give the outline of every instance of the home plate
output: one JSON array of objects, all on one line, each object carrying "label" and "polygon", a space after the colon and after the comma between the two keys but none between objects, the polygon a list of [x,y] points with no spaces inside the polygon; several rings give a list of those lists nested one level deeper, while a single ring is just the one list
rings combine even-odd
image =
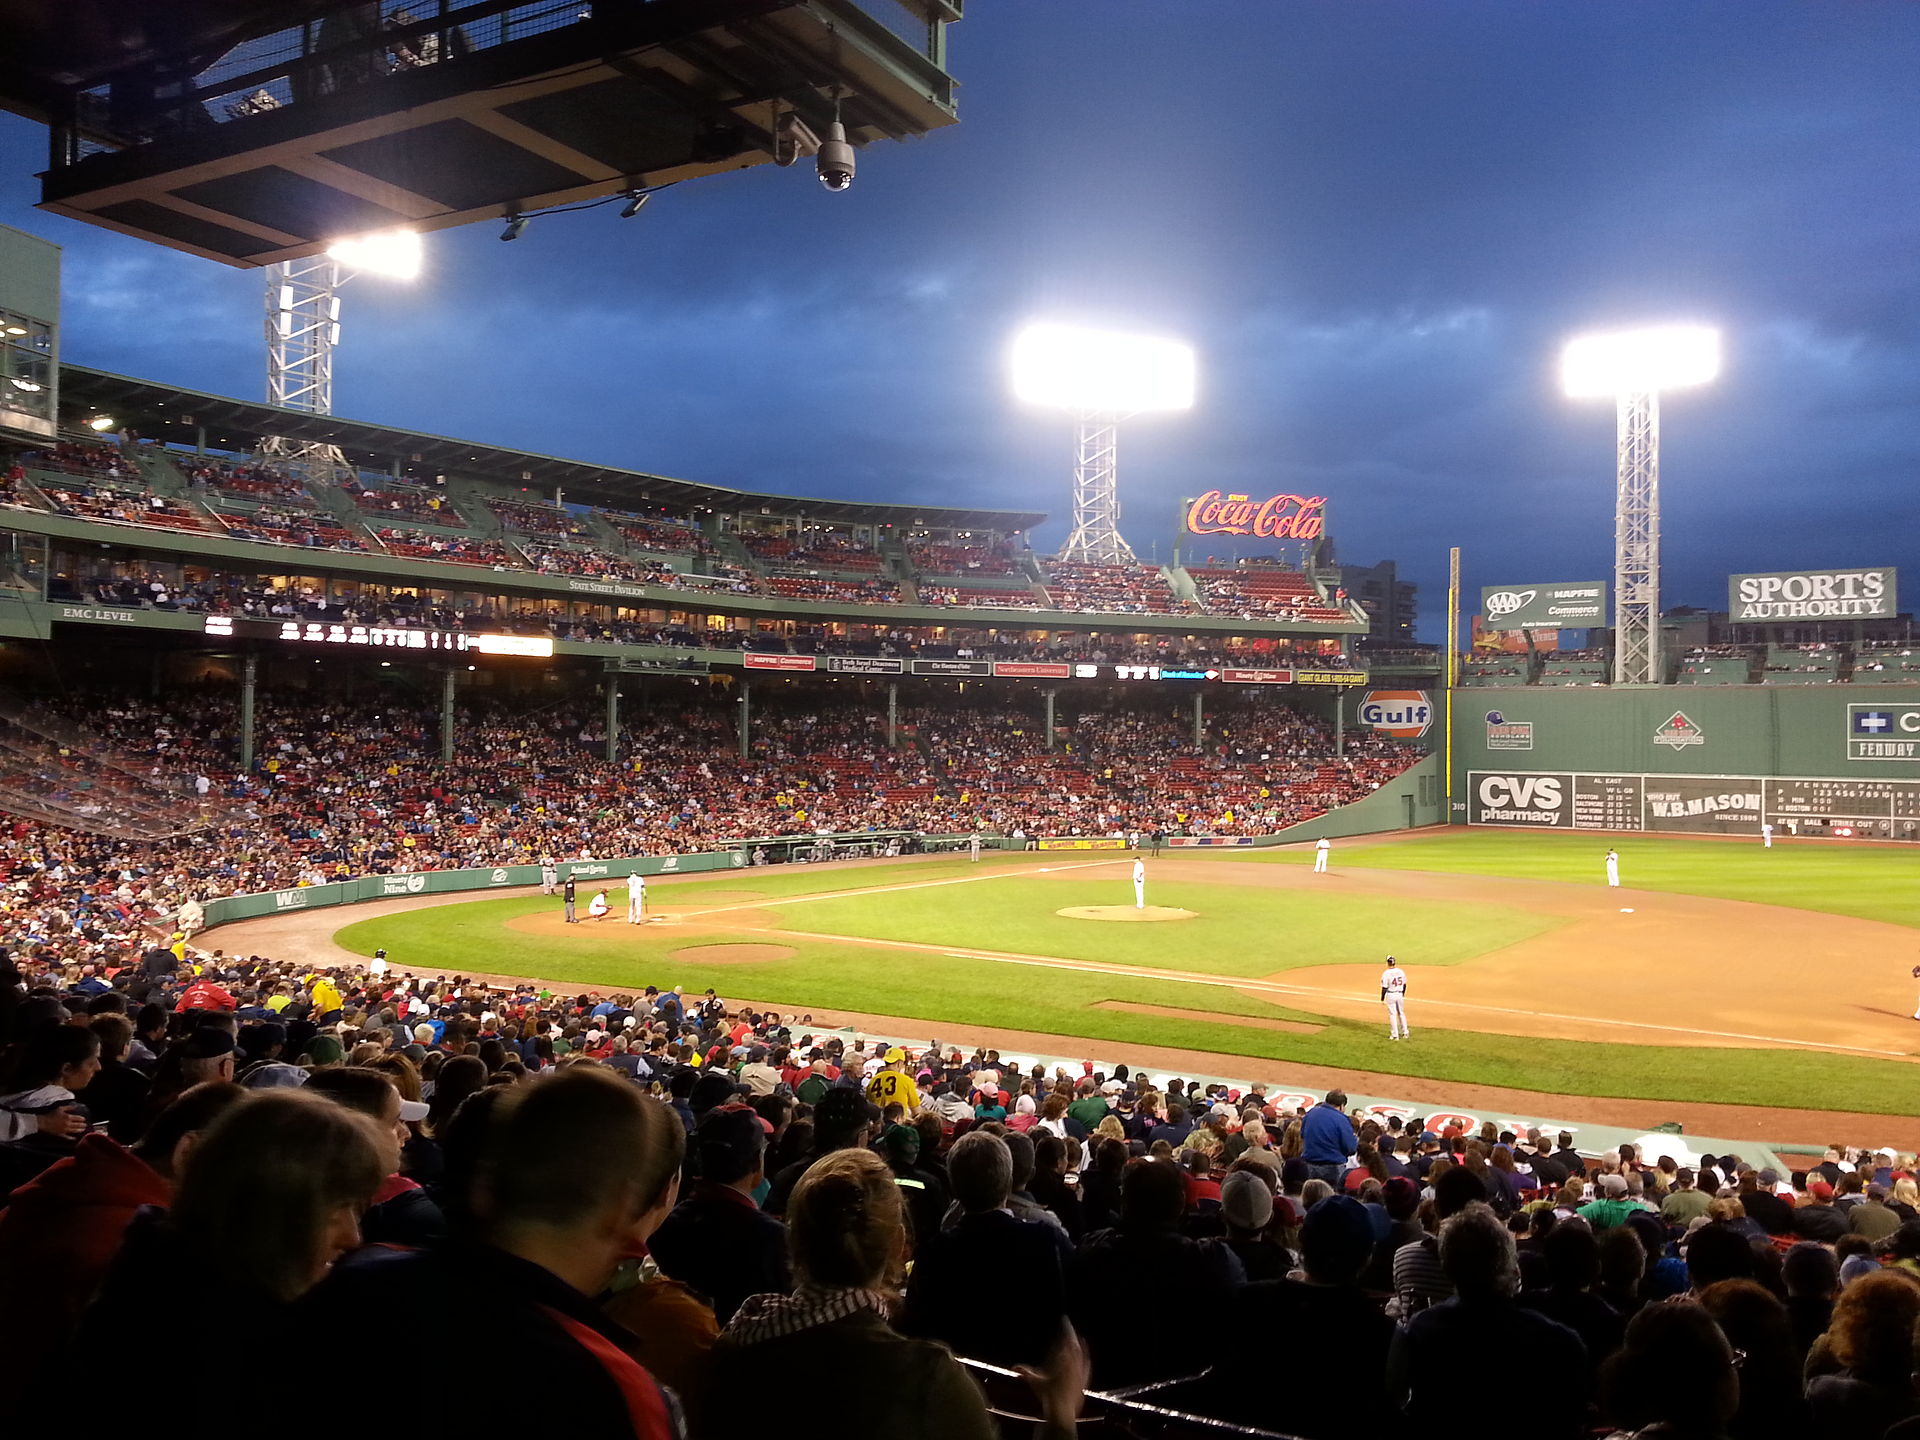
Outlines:
[{"label": "home plate", "polygon": [[1172,907],[1152,906],[1107,905],[1103,906],[1075,906],[1056,910],[1056,914],[1067,918],[1138,923],[1184,920],[1198,917],[1197,912]]}]

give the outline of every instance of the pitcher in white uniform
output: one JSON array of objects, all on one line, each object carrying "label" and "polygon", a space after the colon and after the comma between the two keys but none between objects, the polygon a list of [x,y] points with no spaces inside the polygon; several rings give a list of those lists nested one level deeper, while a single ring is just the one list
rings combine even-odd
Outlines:
[{"label": "pitcher in white uniform", "polygon": [[1405,1016],[1404,1003],[1408,980],[1406,973],[1397,963],[1393,956],[1388,956],[1380,979],[1381,997],[1388,1013],[1391,1041],[1406,1038],[1411,1034]]},{"label": "pitcher in white uniform", "polygon": [[1613,849],[1609,849],[1605,856],[1605,868],[1608,886],[1618,888],[1620,884],[1619,873],[1619,860],[1617,854]]},{"label": "pitcher in white uniform", "polygon": [[1144,908],[1144,895],[1145,869],[1143,861],[1135,860],[1132,867],[1132,877],[1135,894],[1135,908]]},{"label": "pitcher in white uniform", "polygon": [[644,920],[645,894],[645,878],[636,871],[628,875],[626,881],[628,893],[628,924],[639,924]]},{"label": "pitcher in white uniform", "polygon": [[1316,841],[1315,852],[1314,873],[1327,873],[1329,865],[1330,853],[1330,841],[1324,837]]}]

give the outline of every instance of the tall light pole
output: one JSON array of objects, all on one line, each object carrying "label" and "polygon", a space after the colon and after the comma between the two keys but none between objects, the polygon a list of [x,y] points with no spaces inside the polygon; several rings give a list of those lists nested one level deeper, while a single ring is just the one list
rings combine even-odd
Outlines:
[{"label": "tall light pole", "polygon": [[1119,531],[1120,504],[1117,489],[1117,438],[1119,422],[1139,413],[1190,409],[1194,403],[1195,359],[1193,348],[1176,341],[1054,324],[1031,324],[1016,336],[1009,361],[1015,397],[1026,403],[1070,411],[1077,419],[1072,532],[1058,555],[1063,562],[1136,565],[1136,556]]},{"label": "tall light pole", "polygon": [[1573,398],[1614,397],[1617,406],[1615,546],[1615,684],[1658,684],[1663,676],[1659,643],[1660,516],[1659,497],[1659,398],[1662,391],[1706,383],[1717,377],[1720,364],[1719,332],[1707,327],[1676,325],[1581,336],[1567,343],[1562,353],[1562,383],[1566,394]]},{"label": "tall light pole", "polygon": [[[414,231],[392,230],[339,240],[324,253],[266,267],[267,400],[270,405],[317,415],[331,415],[333,351],[340,337],[338,288],[361,272],[404,281],[418,277],[421,260],[420,236]],[[303,475],[329,480],[347,464],[340,449],[330,444],[269,435],[261,440],[260,456]]]}]

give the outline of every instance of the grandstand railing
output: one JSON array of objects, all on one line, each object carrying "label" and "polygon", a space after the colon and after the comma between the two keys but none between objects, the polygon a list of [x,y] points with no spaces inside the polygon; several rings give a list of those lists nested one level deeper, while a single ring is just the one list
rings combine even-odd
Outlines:
[{"label": "grandstand railing", "polygon": [[[1082,1435],[1102,1433],[1148,1440],[1224,1440],[1232,1435],[1254,1440],[1297,1440],[1285,1432],[1263,1430],[1155,1403],[1151,1396],[1205,1379],[1210,1372],[1114,1390],[1085,1390],[1078,1431]],[[990,1412],[1007,1440],[1027,1440],[1042,1418],[1030,1410],[1032,1395],[1025,1381],[1013,1370],[956,1354],[955,1358],[982,1385]]]}]

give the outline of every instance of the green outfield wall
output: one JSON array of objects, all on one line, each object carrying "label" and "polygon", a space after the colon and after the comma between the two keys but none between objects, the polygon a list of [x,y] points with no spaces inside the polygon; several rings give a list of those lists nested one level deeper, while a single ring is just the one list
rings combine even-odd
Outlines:
[{"label": "green outfield wall", "polygon": [[1920,685],[1822,685],[1629,688],[1476,688],[1454,691],[1452,708],[1453,822],[1539,828],[1751,834],[1772,823],[1778,834],[1840,839],[1920,841]]}]

